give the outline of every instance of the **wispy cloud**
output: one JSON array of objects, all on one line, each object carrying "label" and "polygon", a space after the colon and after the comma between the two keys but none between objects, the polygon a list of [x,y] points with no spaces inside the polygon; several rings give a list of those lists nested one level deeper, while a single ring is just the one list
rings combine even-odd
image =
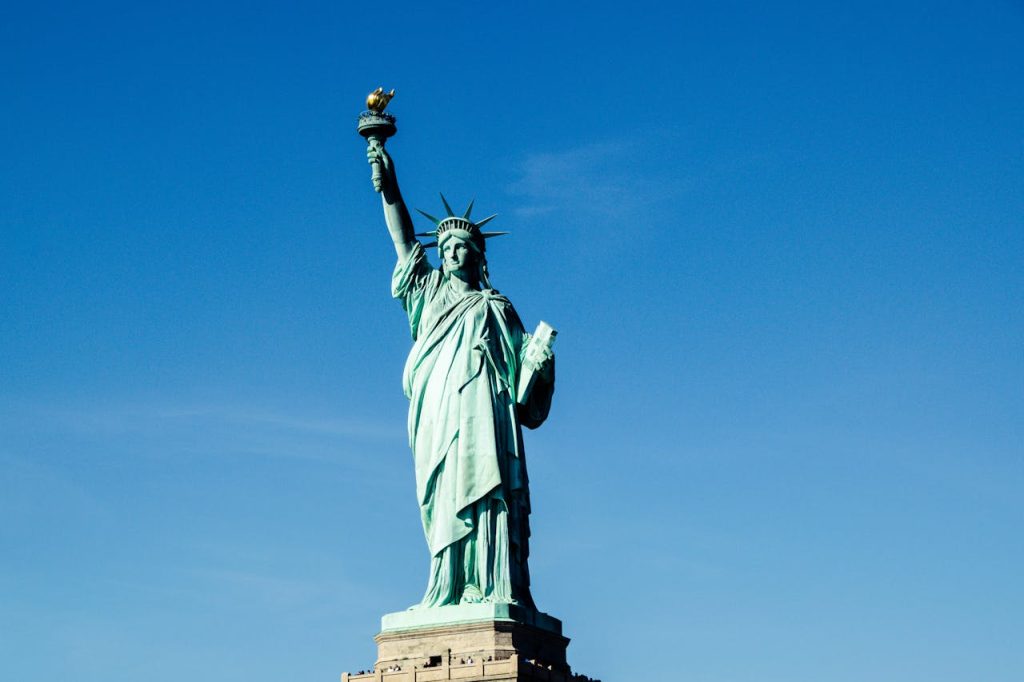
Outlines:
[{"label": "wispy cloud", "polygon": [[692,181],[680,178],[677,170],[664,168],[665,160],[651,153],[652,145],[649,141],[642,146],[636,143],[614,142],[587,145],[566,150],[530,154],[520,163],[519,176],[508,190],[520,199],[520,207],[514,212],[518,217],[530,219],[556,213],[560,221],[618,224],[624,219],[635,220],[670,207],[675,200],[692,185]]},{"label": "wispy cloud", "polygon": [[102,443],[111,454],[121,451],[144,452],[155,456],[180,454],[211,455],[250,455],[335,461],[354,446],[392,445],[402,448],[405,438],[403,424],[363,419],[336,418],[307,413],[281,411],[245,405],[206,405],[200,404],[162,405],[115,404],[99,406],[7,406],[0,418],[0,429],[36,447],[45,447],[48,442]]},{"label": "wispy cloud", "polygon": [[271,573],[248,570],[220,568],[196,568],[187,572],[203,584],[203,591],[219,594],[229,591],[235,593],[228,596],[233,599],[238,594],[246,595],[247,599],[281,606],[294,605],[310,602],[330,596],[331,592],[328,586],[316,581],[310,580],[308,576],[299,577],[285,576]]},{"label": "wispy cloud", "polygon": [[239,425],[277,429],[298,433],[316,434],[390,441],[394,436],[392,425],[363,419],[326,418],[294,413],[277,412],[263,408],[245,406],[205,405],[203,406],[128,408],[128,412],[146,419],[187,422],[192,421],[217,421]]}]

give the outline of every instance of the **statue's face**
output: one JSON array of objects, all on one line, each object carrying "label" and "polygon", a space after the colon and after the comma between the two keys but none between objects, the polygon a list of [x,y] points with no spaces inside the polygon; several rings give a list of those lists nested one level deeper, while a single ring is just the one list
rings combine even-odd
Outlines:
[{"label": "statue's face", "polygon": [[468,242],[458,237],[451,237],[442,244],[441,253],[445,273],[461,275],[474,272],[477,261],[477,252]]}]

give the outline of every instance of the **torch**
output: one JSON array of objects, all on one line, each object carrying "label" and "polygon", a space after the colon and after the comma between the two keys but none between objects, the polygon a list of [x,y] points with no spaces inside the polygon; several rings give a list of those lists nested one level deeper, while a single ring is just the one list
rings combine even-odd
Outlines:
[{"label": "torch", "polygon": [[[367,110],[360,114],[357,129],[359,134],[366,138],[368,143],[376,141],[383,146],[386,139],[394,135],[397,131],[394,116],[383,111],[395,93],[394,88],[388,93],[384,93],[382,86],[378,88],[367,96]],[[371,164],[373,185],[376,192],[380,192],[382,187],[381,160],[373,160]]]}]

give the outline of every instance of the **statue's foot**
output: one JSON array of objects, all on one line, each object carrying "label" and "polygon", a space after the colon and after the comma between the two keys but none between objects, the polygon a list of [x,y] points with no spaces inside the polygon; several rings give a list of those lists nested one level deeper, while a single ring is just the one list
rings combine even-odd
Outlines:
[{"label": "statue's foot", "polygon": [[484,597],[480,591],[476,586],[470,585],[463,590],[459,603],[480,603],[484,601]]}]

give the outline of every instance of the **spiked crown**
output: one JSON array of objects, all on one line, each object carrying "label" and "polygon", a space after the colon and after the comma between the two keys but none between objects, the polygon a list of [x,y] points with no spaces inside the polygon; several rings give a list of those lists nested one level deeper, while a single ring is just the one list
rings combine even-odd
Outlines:
[{"label": "spiked crown", "polygon": [[447,215],[443,219],[439,219],[419,209],[417,211],[435,224],[435,229],[431,231],[417,234],[416,236],[431,237],[435,238],[434,242],[424,245],[425,247],[440,246],[449,237],[454,236],[473,241],[482,253],[485,249],[485,240],[490,238],[507,234],[507,232],[484,232],[479,228],[495,218],[496,214],[487,217],[474,223],[470,218],[474,201],[471,202],[462,216],[456,216],[442,193],[441,198]]}]

